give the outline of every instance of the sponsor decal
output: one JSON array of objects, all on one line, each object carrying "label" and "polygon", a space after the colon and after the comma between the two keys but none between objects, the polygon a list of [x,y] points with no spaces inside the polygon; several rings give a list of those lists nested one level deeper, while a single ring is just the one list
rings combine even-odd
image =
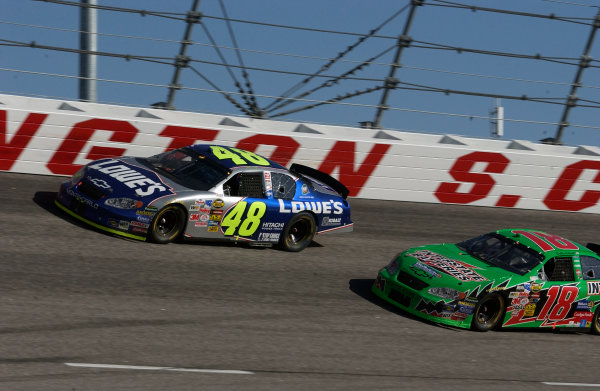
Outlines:
[{"label": "sponsor decal", "polygon": [[209,215],[207,214],[201,214],[200,217],[200,221],[206,222],[209,221]]},{"label": "sponsor decal", "polygon": [[260,232],[258,237],[258,241],[274,242],[278,242],[280,237],[280,233],[268,232]]},{"label": "sponsor decal", "polygon": [[201,216],[197,213],[191,213],[189,216],[189,221],[199,221],[200,217]]},{"label": "sponsor decal", "polygon": [[486,281],[487,279],[473,270],[474,266],[455,260],[448,258],[444,256],[428,250],[420,250],[408,255],[413,257],[425,264],[429,265],[439,271],[449,275],[461,281]]},{"label": "sponsor decal", "polygon": [[221,209],[205,209],[207,214],[216,214],[221,215],[225,212]]},{"label": "sponsor decal", "polygon": [[510,292],[509,294],[509,298],[516,298],[527,297],[529,296],[529,292],[521,291],[522,292],[516,291],[518,292]]},{"label": "sponsor decal", "polygon": [[205,200],[201,199],[197,199],[199,200],[195,200],[195,204],[199,206],[200,207],[206,206],[204,205],[206,204]]},{"label": "sponsor decal", "polygon": [[211,208],[213,204],[213,200],[205,200],[204,205],[209,208]]},{"label": "sponsor decal", "polygon": [[195,223],[195,227],[207,227],[208,223],[203,221],[199,222],[197,222]]},{"label": "sponsor decal", "polygon": [[146,210],[136,210],[136,214],[139,215],[152,216],[157,212],[154,210],[148,210],[148,208],[144,209]]},{"label": "sponsor decal", "polygon": [[287,207],[283,199],[278,199],[280,208],[279,209],[279,213],[297,213],[301,212],[305,210],[309,210],[315,213],[320,214],[343,214],[343,203],[341,202],[332,200],[323,202],[321,201],[291,201]]},{"label": "sponsor decal", "polygon": [[95,209],[98,209],[98,204],[88,199],[77,194],[71,189],[69,189],[71,188],[67,189],[67,193],[72,197],[76,199],[80,202],[91,207]]},{"label": "sponsor decal", "polygon": [[218,227],[219,225],[219,221],[215,221],[209,220],[208,222],[208,226],[210,227],[214,226]]},{"label": "sponsor decal", "polygon": [[130,229],[129,228],[129,221],[120,220],[119,223],[119,229],[126,230]]},{"label": "sponsor decal", "polygon": [[[216,221],[220,221],[222,219],[222,215],[216,214],[211,214],[210,216],[210,220]],[[209,216],[207,215],[202,215],[205,216]]]},{"label": "sponsor decal", "polygon": [[152,219],[148,216],[136,216],[136,219],[141,222],[149,223],[151,220]]},{"label": "sponsor decal", "polygon": [[131,226],[131,231],[134,232],[145,233],[147,232],[147,228],[133,226],[132,228]]},{"label": "sponsor decal", "polygon": [[218,226],[208,226],[207,231],[210,232],[218,232]]},{"label": "sponsor decal", "polygon": [[599,295],[600,293],[600,282],[589,281],[587,284],[588,295]]},{"label": "sponsor decal", "polygon": [[333,218],[326,216],[324,217],[323,217],[321,225],[323,226],[327,226],[340,225],[341,223],[341,217]]},{"label": "sponsor decal", "polygon": [[128,223],[132,226],[140,227],[144,228],[148,228],[149,226],[149,224],[147,223],[136,221],[131,221]]},{"label": "sponsor decal", "polygon": [[96,187],[108,190],[109,189],[111,189],[111,187],[105,180],[98,178],[94,178],[88,177],[88,178]]},{"label": "sponsor decal", "polygon": [[581,300],[580,299],[577,303],[576,310],[591,310],[593,306],[593,302],[585,299]]},{"label": "sponsor decal", "polygon": [[130,188],[135,190],[136,194],[140,196],[148,196],[153,194],[156,192],[167,192],[171,193],[169,189],[162,182],[158,182],[148,177],[137,170],[131,168],[118,161],[112,159],[99,162],[88,166],[91,170],[97,170],[116,179]]},{"label": "sponsor decal", "polygon": [[526,304],[524,310],[524,316],[530,317],[533,316],[536,308],[536,304]]},{"label": "sponsor decal", "polygon": [[215,199],[212,204],[212,207],[218,209],[223,208],[224,204],[224,201],[221,199]]},{"label": "sponsor decal", "polygon": [[281,222],[263,222],[261,228],[261,230],[280,230],[284,228],[285,223]]},{"label": "sponsor decal", "polygon": [[189,211],[199,211],[200,207],[199,205],[191,205]]},{"label": "sponsor decal", "polygon": [[110,218],[107,221],[108,225],[116,228],[117,226],[118,228],[118,224],[119,224],[117,220]]}]

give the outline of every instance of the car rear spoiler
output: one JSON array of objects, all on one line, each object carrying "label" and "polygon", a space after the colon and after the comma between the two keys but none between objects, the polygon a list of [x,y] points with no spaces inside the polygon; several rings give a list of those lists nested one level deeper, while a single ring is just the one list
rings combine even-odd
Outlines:
[{"label": "car rear spoiler", "polygon": [[343,199],[346,199],[349,194],[349,189],[337,180],[329,175],[316,169],[310,167],[295,163],[293,163],[289,170],[293,173],[299,175],[305,176],[316,180],[325,184],[329,186],[341,195]]}]

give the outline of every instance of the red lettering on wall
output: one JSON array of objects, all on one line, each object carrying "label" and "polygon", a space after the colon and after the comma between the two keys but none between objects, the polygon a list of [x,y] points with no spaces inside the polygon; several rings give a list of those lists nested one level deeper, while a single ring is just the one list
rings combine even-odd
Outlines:
[{"label": "red lettering on wall", "polygon": [[[480,173],[475,173],[470,171],[477,162],[488,163],[483,172],[488,173],[502,173],[511,162],[505,156],[499,153],[487,152],[473,152],[466,155],[459,157],[449,171],[450,175],[458,182],[442,182],[434,194],[441,202],[446,203],[467,204],[486,197],[489,194],[496,182],[491,175]],[[472,183],[474,184],[470,191],[465,193],[456,191],[461,183]]]},{"label": "red lettering on wall", "polygon": [[339,166],[339,181],[343,183],[349,190],[349,196],[356,196],[362,188],[390,147],[390,144],[375,144],[372,148],[363,162],[357,170],[354,169],[355,163],[355,151],[356,143],[348,141],[337,141],[323,161],[318,169],[325,173],[330,174]]},{"label": "red lettering on wall", "polygon": [[[130,143],[138,131],[133,125],[125,121],[102,119],[91,119],[76,124],[65,138],[57,151],[47,164],[48,169],[55,174],[62,175],[72,175],[82,166],[73,164],[77,156],[83,149],[85,145],[90,139],[95,131],[99,130],[112,132],[109,141]],[[122,156],[126,149],[121,148],[93,146],[90,150],[85,159],[94,160],[109,157]]]},{"label": "red lettering on wall", "polygon": [[545,198],[543,202],[548,208],[553,210],[574,211],[578,211],[596,205],[600,197],[600,191],[586,190],[579,200],[568,200],[565,198],[585,169],[596,170],[597,174],[594,178],[593,183],[600,183],[600,161],[583,160],[565,167],[561,175],[557,180],[554,185]]},{"label": "red lettering on wall", "polygon": [[287,167],[300,145],[298,142],[291,137],[287,136],[259,134],[242,139],[235,145],[239,148],[247,150],[255,153],[259,145],[272,145],[276,147],[270,157],[270,159],[282,165]]},{"label": "red lettering on wall", "polygon": [[45,120],[48,114],[30,113],[14,135],[9,143],[7,139],[7,112],[4,110],[0,110],[0,170],[10,170],[32,138]]},{"label": "red lettering on wall", "polygon": [[158,136],[172,138],[172,140],[165,151],[171,150],[192,145],[198,140],[207,141],[213,141],[220,131],[216,130],[177,126],[170,126],[165,126],[165,128]]}]

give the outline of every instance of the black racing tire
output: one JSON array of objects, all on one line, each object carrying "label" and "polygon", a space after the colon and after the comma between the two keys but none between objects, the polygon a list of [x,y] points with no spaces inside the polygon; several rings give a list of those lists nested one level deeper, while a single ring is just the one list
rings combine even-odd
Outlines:
[{"label": "black racing tire", "polygon": [[600,335],[600,307],[598,307],[595,312],[593,318],[590,330],[591,333],[595,335]]},{"label": "black racing tire", "polygon": [[478,331],[486,331],[499,328],[503,319],[503,316],[505,312],[505,301],[504,297],[496,293],[492,293],[482,298],[477,304],[473,313],[472,324],[472,329]]},{"label": "black racing tire", "polygon": [[279,246],[282,250],[293,252],[299,252],[308,246],[312,241],[316,232],[316,228],[317,224],[312,214],[307,212],[300,212],[292,217],[285,226],[280,237]]},{"label": "black racing tire", "polygon": [[160,244],[166,244],[175,240],[180,236],[184,229],[186,214],[182,208],[176,205],[168,205],[160,210],[154,217],[150,225],[149,234],[150,241]]}]

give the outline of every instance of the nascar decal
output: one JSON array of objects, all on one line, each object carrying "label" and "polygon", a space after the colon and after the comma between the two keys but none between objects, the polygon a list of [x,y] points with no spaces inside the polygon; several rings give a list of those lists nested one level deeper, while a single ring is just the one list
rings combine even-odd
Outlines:
[{"label": "nascar decal", "polygon": [[462,281],[486,281],[487,279],[471,269],[475,267],[474,266],[455,260],[446,257],[428,250],[420,250],[408,255],[413,257],[425,264],[430,266],[441,272],[442,272],[455,278]]},{"label": "nascar decal", "polygon": [[279,205],[279,213],[297,213],[301,212],[305,210],[309,210],[315,213],[320,214],[343,214],[343,206],[342,202],[335,202],[332,200],[324,202],[318,201],[291,201],[285,202],[281,199],[278,199]]},{"label": "nascar decal", "polygon": [[121,182],[130,188],[135,189],[136,194],[140,196],[149,196],[156,192],[162,192],[171,191],[160,180],[155,174],[145,170],[145,172],[154,176],[156,180],[151,179],[147,175],[140,172],[141,170],[136,170],[127,165],[123,164],[122,162],[110,159],[112,160],[101,161],[95,164],[88,166],[90,169],[97,170],[114,178]]}]

